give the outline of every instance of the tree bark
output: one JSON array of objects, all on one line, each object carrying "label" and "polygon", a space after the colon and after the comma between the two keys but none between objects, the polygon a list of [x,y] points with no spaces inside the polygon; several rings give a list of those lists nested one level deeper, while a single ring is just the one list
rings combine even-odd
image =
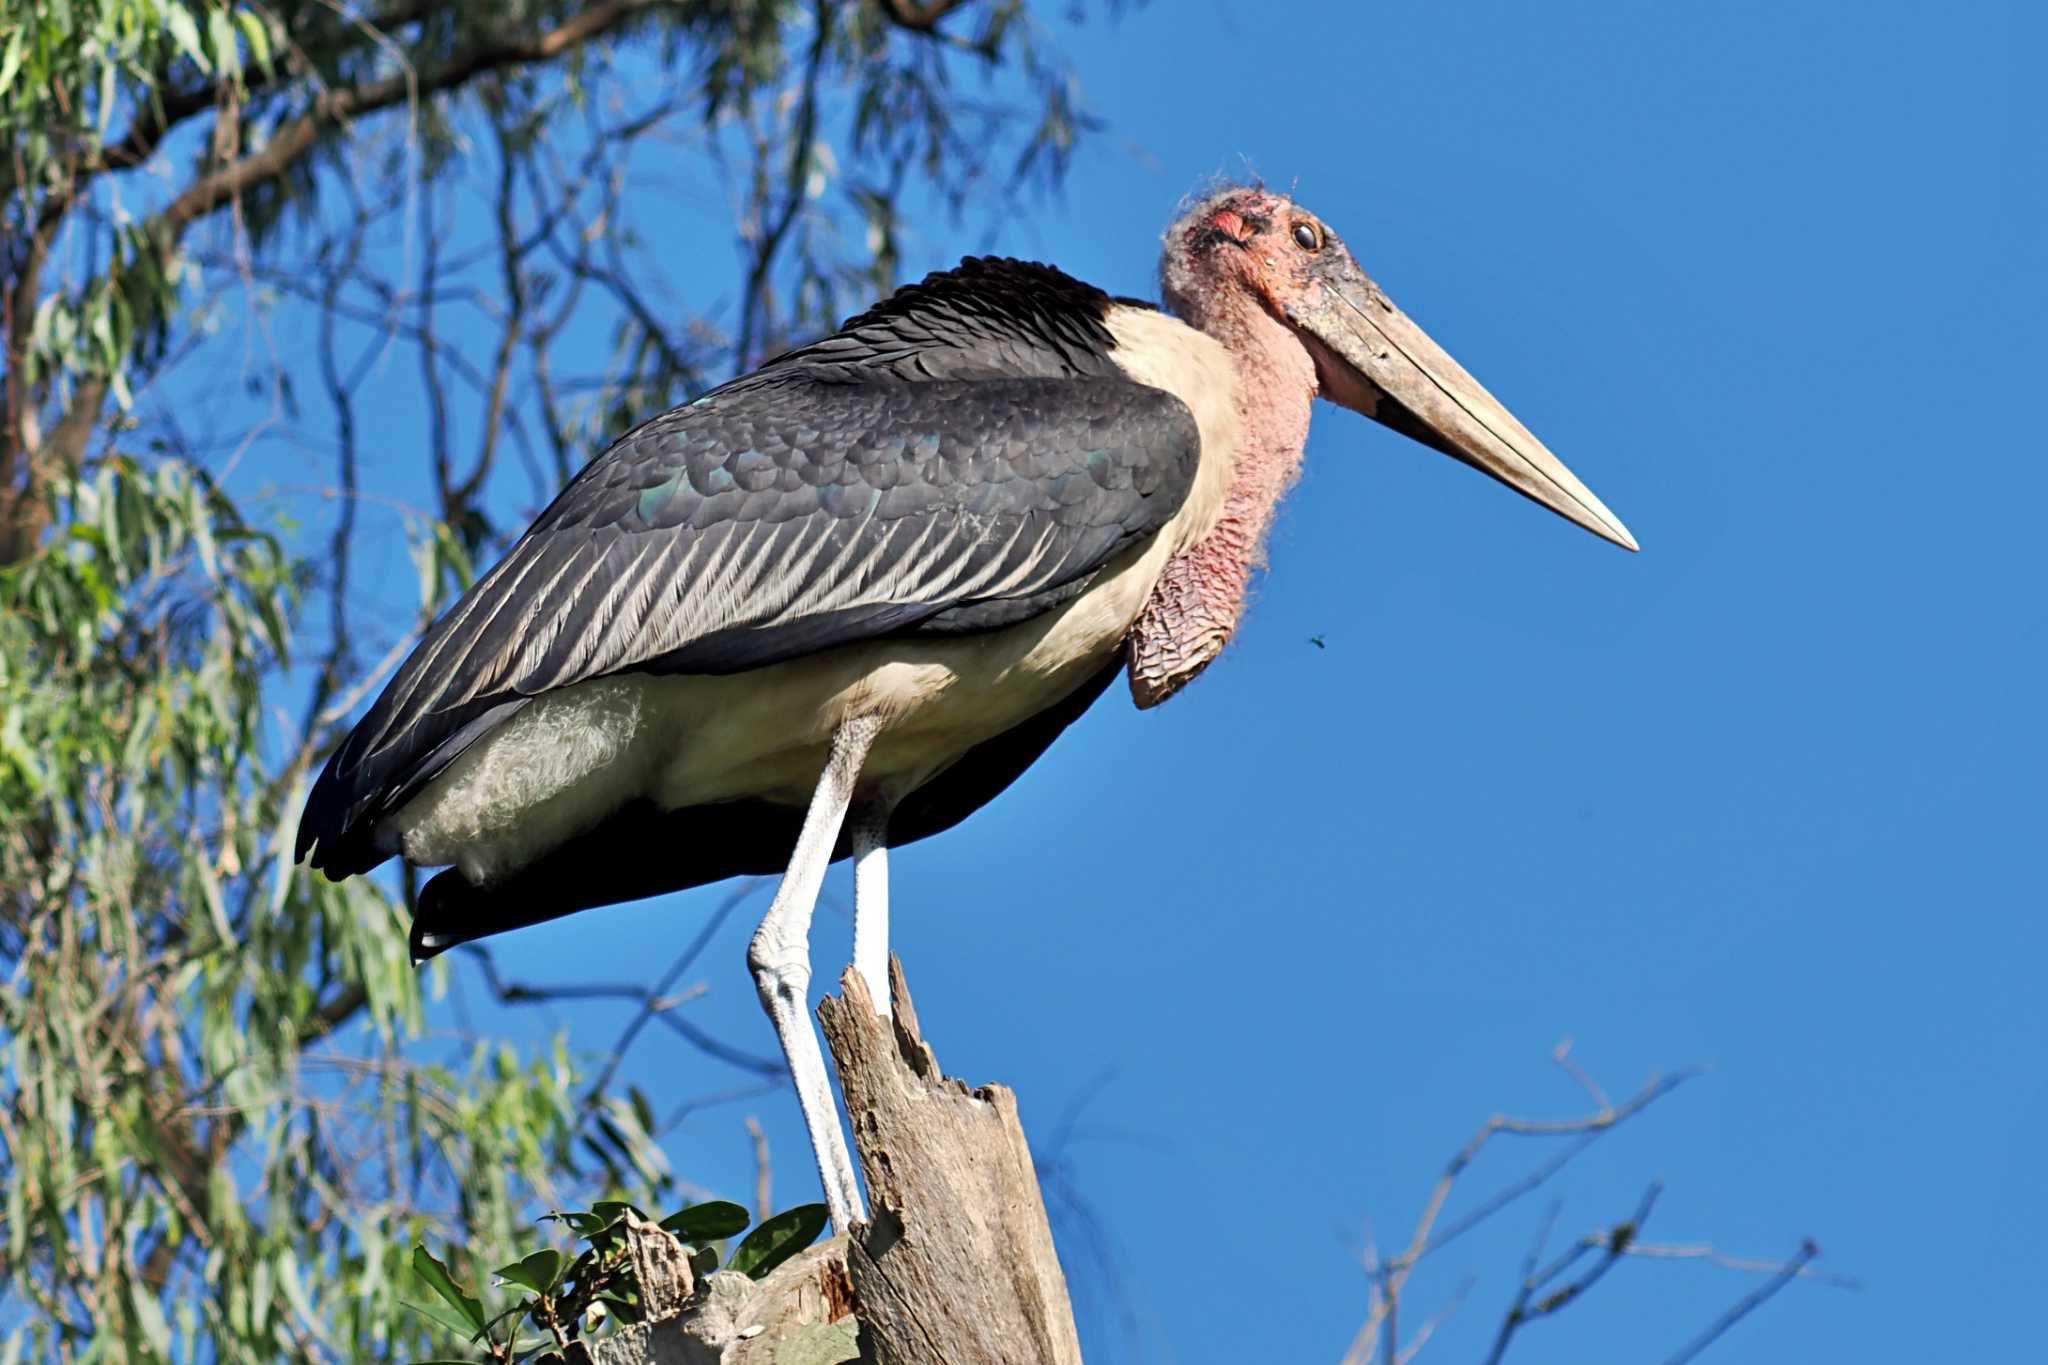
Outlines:
[{"label": "tree bark", "polygon": [[571,1344],[571,1365],[846,1365],[861,1359],[844,1238],[834,1238],[805,1250],[759,1282],[729,1271],[714,1272],[700,1284],[694,1282],[683,1247],[657,1224],[639,1223],[627,1231],[645,1302],[657,1306],[650,1321],[625,1328],[586,1349],[581,1342]]},{"label": "tree bark", "polygon": [[[622,1331],[589,1351],[591,1365],[967,1365],[1081,1365],[1071,1307],[1013,1092],[996,1084],[973,1089],[942,1074],[921,1030],[898,960],[891,958],[893,1020],[878,1016],[863,981],[850,968],[841,979],[842,994],[822,1001],[819,1016],[837,1064],[871,1209],[870,1222],[804,1252],[758,1283],[724,1271],[693,1285],[679,1247],[634,1247],[635,1261],[659,1284],[642,1287],[647,1301],[683,1305],[674,1315]],[[632,1229],[635,1238],[668,1238],[652,1225]]]}]

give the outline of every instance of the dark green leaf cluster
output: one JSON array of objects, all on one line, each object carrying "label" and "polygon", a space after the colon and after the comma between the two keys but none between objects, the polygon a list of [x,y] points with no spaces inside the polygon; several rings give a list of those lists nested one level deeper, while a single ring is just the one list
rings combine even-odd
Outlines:
[{"label": "dark green leaf cluster", "polygon": [[[494,1272],[500,1292],[509,1291],[509,1302],[492,1312],[423,1244],[414,1246],[413,1273],[436,1298],[406,1305],[497,1365],[530,1361],[558,1365],[571,1340],[597,1340],[617,1327],[643,1320],[643,1297],[627,1247],[627,1216],[647,1217],[625,1201],[600,1201],[587,1211],[560,1212],[547,1216],[572,1231],[584,1248],[572,1257],[552,1246],[536,1250]],[[726,1200],[694,1204],[660,1220],[659,1226],[689,1248],[690,1269],[699,1281],[718,1270],[726,1241],[747,1232],[724,1262],[727,1270],[758,1280],[813,1243],[828,1223],[827,1209],[821,1204],[800,1205],[766,1219],[749,1231],[747,1210]]]}]

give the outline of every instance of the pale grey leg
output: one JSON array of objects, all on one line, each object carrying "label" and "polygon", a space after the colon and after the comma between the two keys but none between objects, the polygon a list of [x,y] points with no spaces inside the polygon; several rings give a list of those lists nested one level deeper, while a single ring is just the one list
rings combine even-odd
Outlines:
[{"label": "pale grey leg", "polygon": [[807,1010],[807,991],[811,973],[808,934],[817,898],[864,760],[880,724],[869,717],[846,721],[834,734],[828,761],[809,806],[788,871],[750,945],[748,957],[760,998],[774,1026],[793,1078],[836,1232],[847,1232],[854,1221],[865,1221],[865,1211],[815,1028]]},{"label": "pale grey leg", "polygon": [[865,983],[879,1015],[884,1018],[892,1016],[888,972],[889,940],[888,874],[886,841],[890,807],[879,802],[867,802],[852,815],[851,846],[855,875],[855,903],[853,964]]}]

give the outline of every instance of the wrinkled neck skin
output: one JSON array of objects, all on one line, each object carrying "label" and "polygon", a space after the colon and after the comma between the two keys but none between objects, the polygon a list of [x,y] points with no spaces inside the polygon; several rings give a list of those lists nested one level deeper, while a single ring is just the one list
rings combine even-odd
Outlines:
[{"label": "wrinkled neck skin", "polygon": [[1198,675],[1226,646],[1244,612],[1251,575],[1264,564],[1264,546],[1279,500],[1298,474],[1317,385],[1314,361],[1292,331],[1242,293],[1221,307],[1204,310],[1202,298],[1176,299],[1168,299],[1179,315],[1224,344],[1238,365],[1241,428],[1228,489],[1219,522],[1206,537],[1177,554],[1167,566],[1130,634],[1128,683],[1140,709],[1158,705]]}]

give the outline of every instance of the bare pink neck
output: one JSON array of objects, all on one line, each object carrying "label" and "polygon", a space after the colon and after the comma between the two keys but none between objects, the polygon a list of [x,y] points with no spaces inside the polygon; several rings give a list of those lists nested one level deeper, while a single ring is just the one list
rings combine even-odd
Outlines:
[{"label": "bare pink neck", "polygon": [[1202,321],[1203,328],[1232,351],[1238,366],[1240,430],[1236,451],[1222,453],[1233,461],[1220,521],[1206,537],[1172,558],[1131,632],[1129,682],[1139,707],[1157,705],[1194,678],[1222,651],[1243,615],[1251,575],[1264,563],[1264,546],[1279,500],[1298,474],[1317,385],[1313,359],[1288,328],[1255,306]]}]

